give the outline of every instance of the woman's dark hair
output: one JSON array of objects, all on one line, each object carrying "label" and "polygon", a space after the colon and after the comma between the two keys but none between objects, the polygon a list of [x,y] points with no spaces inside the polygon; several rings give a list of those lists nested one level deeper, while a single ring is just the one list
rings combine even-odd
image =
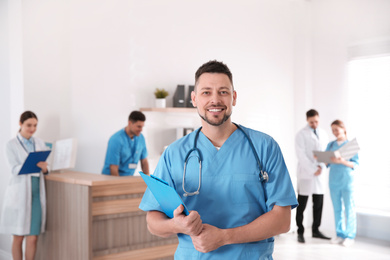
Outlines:
[{"label": "woman's dark hair", "polygon": [[25,121],[31,118],[35,118],[37,121],[38,119],[35,113],[31,111],[26,111],[22,113],[20,117],[20,123],[23,124],[24,122]]},{"label": "woman's dark hair", "polygon": [[344,123],[340,120],[336,120],[331,123],[331,126],[334,125],[335,125],[343,129],[345,133],[346,136],[347,134],[346,129]]}]

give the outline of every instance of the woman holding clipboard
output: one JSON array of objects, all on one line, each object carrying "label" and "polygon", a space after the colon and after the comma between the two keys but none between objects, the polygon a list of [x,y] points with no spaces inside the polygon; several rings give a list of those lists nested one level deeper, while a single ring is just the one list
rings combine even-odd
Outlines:
[{"label": "woman holding clipboard", "polygon": [[6,146],[6,155],[11,168],[11,177],[5,193],[3,208],[0,218],[0,233],[13,234],[12,252],[13,260],[22,260],[23,256],[22,243],[26,237],[25,260],[33,260],[35,255],[37,243],[38,235],[45,230],[46,212],[46,198],[43,174],[48,174],[48,163],[41,161],[36,164],[42,170],[38,173],[18,175],[29,153],[38,151],[49,150],[41,139],[32,136],[36,132],[38,120],[36,115],[30,111],[25,111],[20,118],[20,130],[16,137],[10,140]]},{"label": "woman holding clipboard", "polygon": [[[333,204],[337,237],[331,240],[332,243],[337,244],[341,244],[347,247],[351,246],[354,242],[356,234],[356,216],[353,192],[354,194],[354,171],[359,162],[358,153],[351,158],[352,159],[347,160],[342,157],[331,157],[332,162],[328,166],[330,167],[329,178],[329,184],[331,199]],[[346,131],[343,121],[336,120],[331,124],[332,132],[336,139],[328,144],[326,151],[336,151],[348,142]]]}]

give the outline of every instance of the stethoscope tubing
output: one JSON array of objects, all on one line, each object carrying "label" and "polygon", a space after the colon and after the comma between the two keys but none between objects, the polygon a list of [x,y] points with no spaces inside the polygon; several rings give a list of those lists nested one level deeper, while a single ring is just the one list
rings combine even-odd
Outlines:
[{"label": "stethoscope tubing", "polygon": [[[26,152],[28,155],[29,153],[29,151],[28,150],[23,143],[22,140],[21,141],[19,137],[17,134],[17,138],[20,144]],[[36,150],[35,146],[35,142],[33,140],[33,150],[35,151]]]},{"label": "stethoscope tubing", "polygon": [[[202,127],[200,127],[196,132],[194,140],[194,144],[193,147],[187,154],[184,161],[183,180],[182,187],[184,192],[183,196],[188,197],[186,196],[191,196],[199,194],[200,189],[201,185],[201,172],[203,157],[201,152],[197,147],[197,141]],[[199,170],[199,184],[197,190],[193,192],[187,192],[185,189],[185,179],[187,163],[189,158],[191,158],[192,157],[197,157],[200,165]],[[249,136],[241,126],[235,123],[233,123],[246,137],[250,145],[260,171],[259,175],[259,179],[261,183],[265,183],[268,182],[269,177],[267,172],[263,171],[261,163],[258,154],[250,137]],[[198,156],[190,156],[193,151],[198,152]]]}]

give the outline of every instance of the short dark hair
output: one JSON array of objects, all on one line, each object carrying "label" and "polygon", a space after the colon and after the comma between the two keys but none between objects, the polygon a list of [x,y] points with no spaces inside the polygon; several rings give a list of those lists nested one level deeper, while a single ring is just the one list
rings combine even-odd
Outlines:
[{"label": "short dark hair", "polygon": [[203,73],[221,73],[227,75],[233,87],[233,83],[232,74],[231,72],[227,65],[219,61],[215,60],[212,60],[208,62],[203,64],[201,67],[199,67],[195,74],[195,89],[196,89],[199,78]]},{"label": "short dark hair", "polygon": [[26,111],[22,113],[20,117],[20,123],[23,124],[24,122],[25,121],[31,118],[35,118],[37,121],[38,119],[35,113],[31,111]]},{"label": "short dark hair", "polygon": [[319,114],[316,110],[312,109],[310,109],[310,110],[306,112],[306,119],[308,119],[310,117],[319,116]]},{"label": "short dark hair", "polygon": [[135,122],[140,121],[144,122],[146,119],[145,115],[142,112],[138,111],[132,111],[129,116],[128,120],[134,123]]}]

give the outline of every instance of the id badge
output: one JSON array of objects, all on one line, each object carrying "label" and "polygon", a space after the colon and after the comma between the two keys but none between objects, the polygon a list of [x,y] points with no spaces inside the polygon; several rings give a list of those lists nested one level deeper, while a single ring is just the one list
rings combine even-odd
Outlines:
[{"label": "id badge", "polygon": [[129,169],[136,169],[137,168],[137,164],[133,163],[131,163],[128,165]]}]

